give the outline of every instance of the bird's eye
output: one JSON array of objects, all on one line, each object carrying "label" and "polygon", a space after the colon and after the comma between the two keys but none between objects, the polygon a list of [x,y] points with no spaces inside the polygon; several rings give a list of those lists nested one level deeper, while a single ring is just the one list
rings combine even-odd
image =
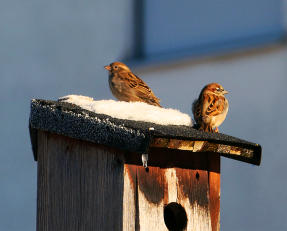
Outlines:
[{"label": "bird's eye", "polygon": [[222,90],[220,88],[216,88],[217,92],[218,91]]},{"label": "bird's eye", "polygon": [[118,69],[118,66],[116,65],[115,64],[114,69]]}]

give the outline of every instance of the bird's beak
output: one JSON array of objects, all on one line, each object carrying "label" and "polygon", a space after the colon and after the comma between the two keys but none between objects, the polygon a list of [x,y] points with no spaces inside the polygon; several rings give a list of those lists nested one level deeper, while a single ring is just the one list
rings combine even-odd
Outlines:
[{"label": "bird's beak", "polygon": [[111,69],[110,65],[106,65],[108,66],[104,66],[105,69],[109,71],[111,71]]},{"label": "bird's beak", "polygon": [[226,94],[230,93],[229,92],[225,90],[221,93]]}]

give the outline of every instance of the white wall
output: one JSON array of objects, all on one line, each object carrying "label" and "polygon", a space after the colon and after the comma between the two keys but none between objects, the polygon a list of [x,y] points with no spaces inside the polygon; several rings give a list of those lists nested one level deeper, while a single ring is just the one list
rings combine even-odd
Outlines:
[{"label": "white wall", "polygon": [[0,120],[1,127],[0,136],[0,231],[28,231],[35,230],[36,217],[36,164],[33,160],[28,130],[28,123],[30,108],[30,99],[35,98],[55,99],[66,94],[75,93],[100,98],[111,98],[107,83],[108,76],[103,66],[113,60],[127,55],[131,52],[132,44],[132,0],[99,0],[95,1],[55,0],[44,1],[38,0],[5,0],[0,2],[0,103],[1,107]]}]

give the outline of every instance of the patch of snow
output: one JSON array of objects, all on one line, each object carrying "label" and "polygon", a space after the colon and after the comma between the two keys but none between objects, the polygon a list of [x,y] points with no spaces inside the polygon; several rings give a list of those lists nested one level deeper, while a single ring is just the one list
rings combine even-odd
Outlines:
[{"label": "patch of snow", "polygon": [[175,109],[167,108],[162,108],[141,102],[127,102],[111,100],[102,100],[96,101],[90,97],[78,95],[68,95],[62,97],[57,100],[60,101],[71,103],[79,106],[84,109],[100,114],[108,115],[114,118],[132,120],[137,121],[141,121],[154,123],[162,125],[181,125],[192,126],[192,121],[189,115],[181,112]]}]

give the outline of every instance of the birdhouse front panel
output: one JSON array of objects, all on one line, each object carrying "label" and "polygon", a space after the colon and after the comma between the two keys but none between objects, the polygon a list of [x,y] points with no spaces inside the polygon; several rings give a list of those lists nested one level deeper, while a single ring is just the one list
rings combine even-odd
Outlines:
[{"label": "birdhouse front panel", "polygon": [[[197,169],[169,168],[150,167],[148,172],[143,167],[129,164],[125,165],[124,172],[123,230],[160,230],[164,231],[171,230],[219,230],[220,178],[220,171],[219,173],[220,163],[219,156],[214,157],[208,154],[201,156],[191,156],[190,161],[196,162],[198,166]],[[203,168],[210,166],[212,170]]]}]

